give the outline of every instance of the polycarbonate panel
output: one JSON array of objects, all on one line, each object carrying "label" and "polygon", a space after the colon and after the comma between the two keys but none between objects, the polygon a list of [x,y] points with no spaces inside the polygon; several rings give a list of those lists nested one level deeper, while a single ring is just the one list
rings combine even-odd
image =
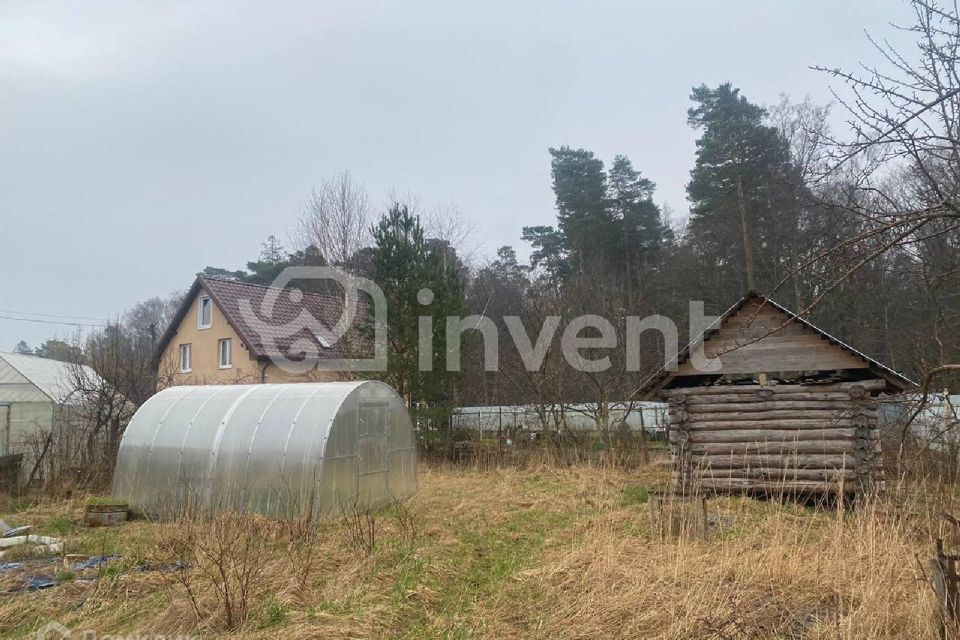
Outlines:
[{"label": "polycarbonate panel", "polygon": [[184,387],[169,388],[153,396],[135,415],[122,439],[113,484],[113,496],[127,501],[135,509],[158,515],[168,515],[187,506],[208,510],[237,509],[284,517],[304,512],[331,513],[354,508],[372,508],[416,495],[417,482],[412,423],[399,395],[388,385],[370,381],[360,382]]},{"label": "polycarbonate panel", "polygon": [[245,472],[249,455],[250,442],[261,423],[261,419],[282,390],[269,385],[264,385],[256,388],[233,407],[229,420],[222,425],[214,442],[214,448],[211,460],[211,494],[212,506],[216,509],[247,509],[247,497]]},{"label": "polycarbonate panel", "polygon": [[[298,385],[291,385],[281,391],[266,410],[256,431],[252,434],[248,449],[249,453],[243,474],[250,510],[265,513],[286,509],[290,514],[301,513],[304,505],[300,504],[302,498],[299,489],[301,468],[284,469],[283,455],[290,432],[304,405],[311,395],[311,390]],[[313,432],[314,438],[319,430],[314,427]]]},{"label": "polycarbonate panel", "polygon": [[139,481],[142,494],[141,499],[154,511],[162,506],[156,501],[162,496],[177,493],[180,465],[180,452],[184,433],[208,399],[207,394],[187,394],[177,400],[163,418],[147,450],[148,457],[141,469]]},{"label": "polycarbonate panel", "polygon": [[161,399],[157,394],[151,398],[140,407],[125,429],[121,444],[123,455],[118,452],[118,457],[114,472],[114,491],[129,497],[131,504],[144,504],[149,496],[150,488],[145,486],[144,481],[150,474],[148,468],[151,458],[151,448],[158,430],[162,427],[164,419],[179,399],[186,395],[188,388],[173,389]]},{"label": "polycarbonate panel", "polygon": [[217,389],[210,395],[184,431],[180,446],[180,463],[177,480],[177,505],[203,504],[205,492],[209,490],[205,485],[210,467],[212,446],[221,422],[222,417],[248,389],[244,387],[226,386]]},{"label": "polycarbonate panel", "polygon": [[[295,503],[284,507],[292,511],[317,508],[321,474],[321,462],[323,458],[323,445],[333,417],[319,421],[315,417],[328,413],[330,406],[329,398],[317,396],[325,389],[312,387],[293,421],[284,441],[279,460],[280,475],[289,485],[288,491]],[[271,513],[279,508],[271,505]],[[318,430],[322,431],[322,436],[318,434]]]}]

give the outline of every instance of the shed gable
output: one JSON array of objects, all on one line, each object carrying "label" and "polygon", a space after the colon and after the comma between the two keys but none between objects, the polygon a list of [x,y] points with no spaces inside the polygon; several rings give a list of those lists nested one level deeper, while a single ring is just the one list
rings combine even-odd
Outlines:
[{"label": "shed gable", "polygon": [[[742,374],[766,372],[803,371],[825,371],[869,368],[868,362],[829,340],[806,324],[759,298],[752,298],[723,320],[718,330],[705,339],[703,349],[706,356],[719,358],[722,370],[713,374]],[[679,365],[674,377],[705,375],[688,360]]]}]

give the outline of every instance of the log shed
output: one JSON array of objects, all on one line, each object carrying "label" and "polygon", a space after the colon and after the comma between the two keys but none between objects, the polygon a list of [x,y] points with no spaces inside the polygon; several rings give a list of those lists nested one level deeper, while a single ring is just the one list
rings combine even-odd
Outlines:
[{"label": "log shed", "polygon": [[[643,399],[659,399],[669,403],[669,438],[673,464],[675,491],[760,494],[870,494],[883,489],[883,468],[877,410],[881,396],[902,393],[917,386],[911,380],[830,335],[765,296],[749,292],[644,385]],[[694,366],[693,352],[717,359],[719,366],[703,371]]]}]

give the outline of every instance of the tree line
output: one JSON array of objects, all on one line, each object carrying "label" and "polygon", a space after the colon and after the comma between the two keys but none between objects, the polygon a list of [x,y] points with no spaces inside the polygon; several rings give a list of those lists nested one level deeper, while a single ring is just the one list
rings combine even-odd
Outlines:
[{"label": "tree line", "polygon": [[[626,155],[615,155],[608,164],[589,149],[563,145],[548,150],[556,214],[554,225],[523,227],[520,239],[529,246],[530,262],[519,261],[515,247],[503,245],[490,260],[477,260],[472,227],[454,206],[425,209],[415,197],[393,193],[382,208],[372,205],[367,191],[346,172],[324,181],[308,197],[289,251],[272,235],[244,270],[208,266],[202,274],[267,284],[290,265],[332,265],[378,282],[388,298],[390,369],[384,377],[416,405],[526,404],[539,406],[546,423],[562,404],[594,403],[601,424],[609,401],[634,400],[641,383],[663,363],[664,349],[655,335],[644,335],[640,371],[629,371],[622,352],[611,353],[612,365],[602,372],[574,372],[564,365],[556,342],[546,346],[539,371],[528,371],[502,318],[517,315],[532,334],[550,317],[568,319],[587,313],[606,317],[623,343],[626,316],[664,315],[685,328],[688,301],[701,300],[709,313],[720,313],[751,289],[766,294],[869,355],[937,388],[957,383],[955,363],[960,362],[960,184],[957,53],[960,48],[960,22],[955,12],[924,0],[913,0],[916,52],[900,52],[880,45],[884,65],[855,72],[826,68],[820,71],[838,83],[832,105],[784,99],[774,105],[757,104],[731,83],[693,86],[686,120],[697,133],[696,156],[687,187],[690,216],[678,220],[656,204],[656,187]],[[484,336],[474,331],[458,346],[445,343],[444,316],[474,314],[490,317],[500,331],[499,369],[484,369]],[[419,368],[418,317],[425,312],[434,319],[433,370]],[[446,372],[441,360],[450,348],[462,349],[462,371]],[[831,111],[840,109],[849,123],[848,131],[831,130]],[[423,287],[435,292],[428,305],[417,297]]]}]

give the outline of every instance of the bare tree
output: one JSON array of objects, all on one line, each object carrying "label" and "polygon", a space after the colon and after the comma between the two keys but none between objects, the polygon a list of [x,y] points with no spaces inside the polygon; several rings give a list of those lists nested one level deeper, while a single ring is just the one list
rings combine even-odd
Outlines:
[{"label": "bare tree", "polygon": [[439,205],[430,210],[423,218],[422,223],[427,237],[445,242],[454,249],[458,257],[466,264],[471,264],[476,259],[481,243],[479,239],[475,223],[464,216],[458,205],[451,203],[444,205]]},{"label": "bare tree", "polygon": [[822,172],[829,150],[830,129],[828,121],[832,105],[818,105],[808,96],[799,102],[791,102],[788,95],[782,94],[778,104],[767,107],[767,121],[778,130],[783,138],[788,143],[793,164],[799,169],[801,178],[804,183],[813,175]]},{"label": "bare tree", "polygon": [[382,209],[387,210],[394,206],[398,205],[406,207],[411,215],[418,217],[422,217],[424,213],[424,206],[420,196],[413,192],[408,190],[402,191],[394,186],[387,193],[382,202]]},{"label": "bare tree", "polygon": [[[835,273],[816,293],[808,309],[864,269],[895,254],[899,258],[898,269],[914,268],[931,297],[937,314],[945,319],[935,331],[947,330],[946,343],[957,344],[957,297],[943,294],[957,289],[960,267],[956,252],[960,244],[960,19],[956,4],[943,7],[931,0],[910,0],[916,18],[911,26],[897,28],[916,37],[917,53],[901,52],[886,41],[869,40],[887,63],[883,66],[864,66],[859,73],[836,68],[816,67],[848,86],[849,97],[834,91],[835,98],[846,110],[853,137],[846,141],[832,139],[830,152],[817,184],[821,186],[840,181],[840,187],[822,191],[832,194],[827,206],[854,223],[853,232],[809,258],[801,268],[832,261]],[[953,368],[941,368],[960,357],[955,346],[941,351],[936,361],[927,363],[927,369],[953,372]]]},{"label": "bare tree", "polygon": [[301,214],[299,227],[302,244],[316,246],[328,264],[342,266],[348,264],[355,253],[366,245],[369,237],[369,200],[365,187],[353,180],[349,172],[341,171],[314,188]]}]

